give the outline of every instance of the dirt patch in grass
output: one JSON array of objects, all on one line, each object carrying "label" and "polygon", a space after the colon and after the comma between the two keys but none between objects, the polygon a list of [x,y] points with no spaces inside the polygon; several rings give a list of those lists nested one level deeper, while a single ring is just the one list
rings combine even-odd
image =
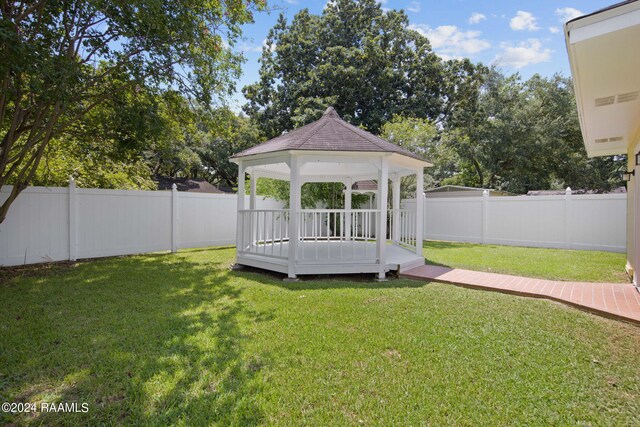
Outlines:
[{"label": "dirt patch in grass", "polygon": [[402,357],[401,353],[398,350],[394,349],[388,349],[384,351],[384,356],[390,359],[401,359]]},{"label": "dirt patch in grass", "polygon": [[75,267],[76,262],[66,261],[60,262],[53,262],[42,264],[4,267],[0,267],[0,285],[4,285],[9,284],[14,278],[22,278],[39,277],[64,273]]}]

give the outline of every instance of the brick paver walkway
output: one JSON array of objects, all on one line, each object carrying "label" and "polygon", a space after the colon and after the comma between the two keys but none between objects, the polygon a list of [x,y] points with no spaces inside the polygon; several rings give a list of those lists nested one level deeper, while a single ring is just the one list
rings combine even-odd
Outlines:
[{"label": "brick paver walkway", "polygon": [[484,290],[489,290],[531,297],[546,298],[571,305],[604,316],[640,324],[640,293],[630,284],[576,282],[556,281],[482,272],[428,265],[424,265],[401,273],[401,277],[430,281],[435,281]]}]

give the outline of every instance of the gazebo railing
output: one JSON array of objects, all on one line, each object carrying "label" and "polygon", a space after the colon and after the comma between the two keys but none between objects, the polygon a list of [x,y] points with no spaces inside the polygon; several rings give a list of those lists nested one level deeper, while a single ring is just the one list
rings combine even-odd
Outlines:
[{"label": "gazebo railing", "polygon": [[[415,251],[416,249],[416,214],[415,210],[409,209],[389,209],[388,213],[390,236],[392,236],[393,243],[401,247]],[[393,222],[397,220],[397,224]]]},{"label": "gazebo railing", "polygon": [[289,241],[289,221],[290,217],[289,210],[283,209],[273,209],[269,210],[239,210],[240,232],[238,237],[237,248],[239,254],[253,254],[270,257],[284,259],[288,259],[288,253],[286,245]]},{"label": "gazebo railing", "polygon": [[301,243],[297,259],[301,262],[311,262],[329,259],[337,261],[357,261],[376,262],[376,249],[375,245],[377,225],[380,220],[380,211],[373,209],[354,209],[350,210],[336,209],[302,209],[300,213],[299,221],[300,231],[299,235]]},{"label": "gazebo railing", "polygon": [[[381,211],[373,209],[356,209],[350,210],[328,209],[304,209],[299,211],[297,260],[302,263],[329,260],[337,262],[350,261],[376,262],[376,233]],[[246,209],[239,211],[239,230],[237,246],[239,255],[251,254],[282,259],[287,259],[289,255],[289,231],[290,211],[285,209],[257,210]]]},{"label": "gazebo railing", "polygon": [[[298,241],[296,258],[297,262],[305,263],[322,262],[328,260],[335,262],[377,262],[376,243],[378,239],[377,232],[382,211],[375,209],[304,209],[298,212]],[[239,211],[238,254],[251,254],[280,259],[289,259],[289,233],[290,211],[286,209],[265,209],[255,210],[248,209]],[[411,209],[389,209],[387,217],[387,235],[383,237],[385,241],[389,239],[396,245],[412,251],[416,250],[416,212]]]},{"label": "gazebo railing", "polygon": [[328,241],[333,240],[342,240],[351,239],[356,240],[375,241],[377,221],[379,221],[380,211],[373,209],[354,209],[350,210],[336,209],[304,209],[300,211],[300,221],[301,229],[300,236],[301,240],[316,239],[324,240]]}]

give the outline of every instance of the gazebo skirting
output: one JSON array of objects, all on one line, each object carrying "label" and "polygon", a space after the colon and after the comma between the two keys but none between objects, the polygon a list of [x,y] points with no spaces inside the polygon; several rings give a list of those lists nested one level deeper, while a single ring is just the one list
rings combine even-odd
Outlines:
[{"label": "gazebo skirting", "polygon": [[[424,258],[416,253],[416,222],[415,211],[406,209],[391,209],[387,211],[388,232],[380,246],[376,234],[381,216],[381,210],[367,209],[339,210],[335,209],[303,209],[298,212],[298,238],[292,243],[289,237],[290,209],[268,210],[247,209],[239,211],[238,264],[246,265],[286,273],[293,267],[295,274],[322,274],[375,273],[409,269],[424,264]],[[289,257],[293,250],[295,257]]]}]

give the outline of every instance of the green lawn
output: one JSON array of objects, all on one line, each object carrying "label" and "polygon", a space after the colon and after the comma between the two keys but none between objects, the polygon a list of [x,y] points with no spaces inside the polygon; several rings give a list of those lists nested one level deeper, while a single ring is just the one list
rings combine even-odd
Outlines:
[{"label": "green lawn", "polygon": [[629,282],[625,271],[626,255],[621,253],[535,248],[436,241],[429,241],[424,244],[424,253],[428,263],[437,264],[459,268],[557,280],[603,282]]},{"label": "green lawn", "polygon": [[74,267],[60,266],[15,277],[0,276],[0,401],[89,403],[88,414],[0,415],[0,423],[36,424],[235,425],[267,424],[272,425],[640,425],[640,328],[601,318],[551,302],[406,280],[391,280],[385,283],[341,278],[284,283],[279,278],[250,271],[231,272],[234,249],[216,248],[79,263]]}]

